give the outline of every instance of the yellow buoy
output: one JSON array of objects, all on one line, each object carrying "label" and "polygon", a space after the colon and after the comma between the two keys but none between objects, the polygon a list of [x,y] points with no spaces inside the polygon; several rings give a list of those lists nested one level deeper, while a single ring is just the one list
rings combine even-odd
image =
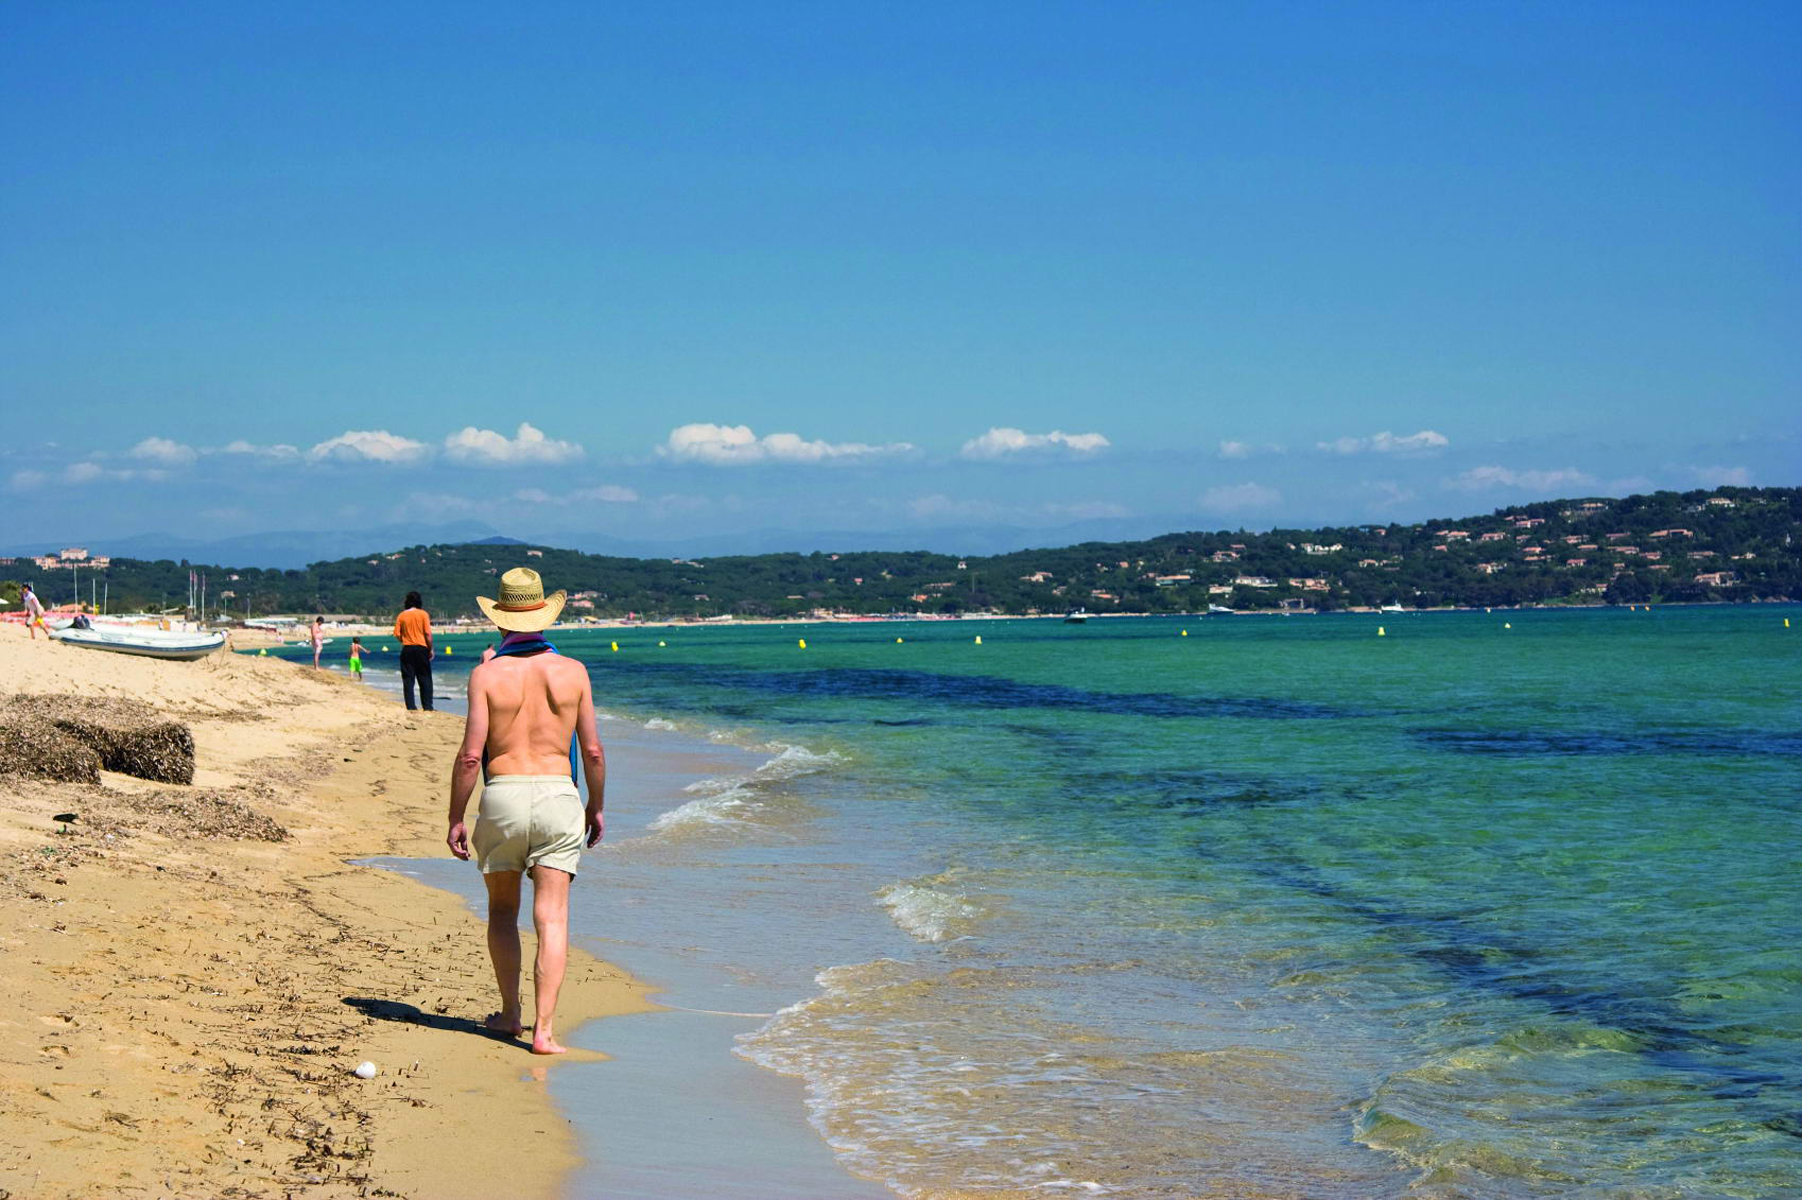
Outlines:
[{"label": "yellow buoy", "polygon": [[1384,627],[1380,626],[1377,631],[1377,636],[1381,637],[1386,635],[1386,631]]},{"label": "yellow buoy", "polygon": [[1188,632],[1186,629],[1181,631],[1181,636],[1186,637],[1188,636]]},{"label": "yellow buoy", "polygon": [[1512,629],[1511,623],[1504,622],[1504,629]]},{"label": "yellow buoy", "polygon": [[660,640],[657,645],[661,648],[666,647],[666,641]]},{"label": "yellow buoy", "polygon": [[[267,656],[267,648],[263,648],[259,650],[259,656]],[[1787,619],[1786,621],[1786,627],[1787,625]]]},{"label": "yellow buoy", "polygon": [[610,645],[612,652],[618,652],[619,648],[619,645],[617,641],[611,641]]},{"label": "yellow buoy", "polygon": [[1784,628],[1790,628],[1790,619],[1786,617],[1784,620]]},{"label": "yellow buoy", "polygon": [[[896,644],[903,644],[903,639],[899,637],[895,638]],[[1787,626],[1787,619],[1786,624]]]},{"label": "yellow buoy", "polygon": [[445,648],[445,652],[447,656],[454,654],[454,647],[447,644]]},{"label": "yellow buoy", "polygon": [[798,648],[802,649],[806,649],[806,642],[804,638],[798,640]]},{"label": "yellow buoy", "polygon": [[978,645],[982,645],[982,639],[980,635],[976,635],[974,639],[974,644]]}]

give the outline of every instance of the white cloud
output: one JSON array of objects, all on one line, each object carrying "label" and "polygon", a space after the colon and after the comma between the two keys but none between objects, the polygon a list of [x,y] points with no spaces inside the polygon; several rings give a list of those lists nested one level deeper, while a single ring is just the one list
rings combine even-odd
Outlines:
[{"label": "white cloud", "polygon": [[493,511],[491,498],[448,493],[416,492],[409,493],[404,502],[394,507],[387,515],[396,522],[418,521],[421,511],[439,514],[480,512],[491,516]]},{"label": "white cloud", "polygon": [[513,493],[513,499],[523,503],[564,505],[586,502],[607,502],[618,503],[635,502],[640,498],[633,489],[615,485],[603,485],[556,494],[535,487],[520,489]]},{"label": "white cloud", "polygon": [[128,452],[131,457],[154,462],[171,467],[192,465],[198,455],[193,447],[163,437],[151,436],[140,441]]},{"label": "white cloud", "polygon": [[1222,440],[1218,445],[1217,457],[1224,460],[1240,460],[1259,455],[1276,455],[1284,453],[1285,447],[1272,443],[1257,444],[1234,440]]},{"label": "white cloud", "polygon": [[678,460],[723,465],[774,462],[814,463],[831,460],[849,460],[911,451],[914,447],[906,442],[875,445],[860,443],[831,443],[821,440],[806,440],[793,433],[774,433],[760,438],[747,426],[726,426],[709,423],[692,423],[672,430],[665,443],[657,448],[658,455]]},{"label": "white cloud", "polygon": [[1744,487],[1751,486],[1751,474],[1748,468],[1742,467],[1709,466],[1692,468],[1692,474],[1700,485],[1705,487],[1736,486]]},{"label": "white cloud", "polygon": [[422,443],[381,430],[368,431],[349,431],[315,445],[308,453],[308,458],[314,461],[331,460],[368,461],[395,464],[416,462],[428,453],[428,448]]},{"label": "white cloud", "polygon": [[1098,432],[1072,434],[1057,430],[1042,434],[1032,434],[1013,427],[992,427],[985,433],[964,443],[959,453],[963,458],[975,460],[994,460],[1025,452],[1046,451],[1060,448],[1079,455],[1092,454],[1111,446],[1110,440]]},{"label": "white cloud", "polygon": [[[170,472],[161,468],[124,469],[107,467],[98,462],[87,460],[66,465],[57,477],[63,484],[78,485],[99,482],[118,482],[135,481],[162,482],[169,478]],[[43,471],[18,472],[14,477],[14,488],[39,485],[49,478]],[[29,477],[29,483],[22,485],[19,481],[21,475]]]},{"label": "white cloud", "polygon": [[1450,440],[1438,432],[1423,429],[1412,435],[1401,436],[1385,431],[1366,437],[1342,437],[1330,442],[1318,442],[1317,448],[1324,451],[1346,455],[1365,453],[1394,454],[1416,454],[1433,452],[1445,448]]},{"label": "white cloud", "polygon": [[618,485],[604,485],[578,490],[572,494],[572,499],[579,501],[588,501],[612,503],[629,503],[638,501],[640,497],[636,491],[630,488]]},{"label": "white cloud", "polygon": [[1467,470],[1448,482],[1447,486],[1464,491],[1474,492],[1501,489],[1507,489],[1532,492],[1546,492],[1589,485],[1595,482],[1591,476],[1573,468],[1519,471],[1496,465],[1486,465]]},{"label": "white cloud", "polygon": [[1267,509],[1281,502],[1281,494],[1275,489],[1255,483],[1234,484],[1211,487],[1200,498],[1199,503],[1202,510],[1214,512],[1231,512],[1244,510]]},{"label": "white cloud", "polygon": [[49,478],[46,472],[28,469],[16,471],[11,475],[10,484],[12,490],[19,492],[28,492],[36,489],[48,482]]},{"label": "white cloud", "polygon": [[498,432],[469,426],[445,438],[446,455],[453,460],[494,465],[549,464],[568,462],[583,457],[584,451],[580,444],[547,438],[537,427],[521,422],[512,440]]},{"label": "white cloud", "polygon": [[258,445],[242,439],[237,439],[218,449],[218,453],[234,455],[246,455],[279,459],[294,459],[301,455],[297,447],[287,444],[279,444]]}]

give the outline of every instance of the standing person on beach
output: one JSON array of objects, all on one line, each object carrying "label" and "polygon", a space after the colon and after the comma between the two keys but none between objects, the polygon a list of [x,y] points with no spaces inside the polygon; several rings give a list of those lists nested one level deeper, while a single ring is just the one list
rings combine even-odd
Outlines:
[{"label": "standing person on beach", "polygon": [[25,622],[33,640],[36,640],[38,628],[43,628],[48,639],[50,632],[44,622],[44,606],[29,584],[23,584],[21,588],[21,601],[26,618]]},{"label": "standing person on beach", "polygon": [[352,638],[348,657],[349,669],[354,680],[360,683],[362,678],[362,660],[363,648],[359,636]]},{"label": "standing person on beach", "polygon": [[316,671],[321,669],[320,661],[323,645],[323,616],[316,616],[314,623],[310,626],[310,640],[313,657],[313,665]]},{"label": "standing person on beach", "polygon": [[[410,591],[406,596],[403,609],[397,616],[392,633],[401,644],[400,665],[406,709],[413,710],[418,706],[426,711],[434,711],[433,696],[432,663],[434,648],[430,619],[418,591]],[[415,704],[415,684],[418,688],[419,704]]]},{"label": "standing person on beach", "polygon": [[[587,668],[563,656],[542,636],[564,607],[564,591],[546,597],[538,573],[518,567],[500,577],[500,599],[476,598],[486,616],[507,635],[492,656],[469,675],[467,728],[453,767],[447,843],[455,856],[466,861],[473,852],[485,879],[489,903],[487,942],[501,996],[501,1008],[485,1020],[488,1029],[514,1037],[523,1032],[519,987],[521,956],[518,922],[522,875],[529,873],[533,884],[533,914],[538,943],[534,972],[536,1010],[531,1049],[540,1055],[565,1052],[554,1036],[553,1019],[567,958],[569,884],[576,874],[583,845],[591,847],[603,839],[605,768]],[[473,838],[463,819],[478,779],[486,777]],[[588,783],[588,802],[583,805],[576,788],[577,744]]]}]

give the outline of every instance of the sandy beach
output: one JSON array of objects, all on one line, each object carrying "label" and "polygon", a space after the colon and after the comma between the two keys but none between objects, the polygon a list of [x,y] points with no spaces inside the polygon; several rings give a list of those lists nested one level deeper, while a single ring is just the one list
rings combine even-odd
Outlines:
[{"label": "sandy beach", "polygon": [[[0,692],[134,698],[191,727],[196,747],[193,786],[165,785],[104,771],[99,785],[0,777],[0,963],[10,1002],[0,1021],[0,1196],[556,1196],[576,1162],[575,1139],[548,1097],[545,1080],[559,1065],[481,1033],[476,1022],[493,1007],[493,985],[478,923],[457,897],[351,861],[373,855],[441,855],[445,780],[461,721],[449,714],[409,713],[367,688],[271,658],[220,655],[195,663],[170,663],[57,646],[8,629],[0,640]],[[558,1024],[649,1009],[642,984],[573,948]],[[351,1073],[365,1059],[380,1067],[373,1081]],[[52,817],[78,814],[65,831]]]}]

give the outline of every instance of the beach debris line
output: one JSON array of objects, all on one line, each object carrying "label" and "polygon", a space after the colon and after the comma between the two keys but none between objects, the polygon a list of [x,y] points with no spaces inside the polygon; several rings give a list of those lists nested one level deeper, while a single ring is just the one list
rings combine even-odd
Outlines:
[{"label": "beach debris line", "polygon": [[164,792],[120,797],[124,806],[139,814],[157,818],[155,829],[164,834],[213,840],[222,839],[249,841],[284,842],[290,836],[285,827],[237,797],[245,794],[254,799],[272,798],[268,788],[249,785],[230,788],[210,788],[178,793]]},{"label": "beach debris line", "polygon": [[19,694],[0,701],[0,774],[15,774],[72,782],[99,783],[98,770],[105,769],[158,782],[188,784],[193,781],[195,744],[187,725],[163,717],[147,705],[132,700]]}]

